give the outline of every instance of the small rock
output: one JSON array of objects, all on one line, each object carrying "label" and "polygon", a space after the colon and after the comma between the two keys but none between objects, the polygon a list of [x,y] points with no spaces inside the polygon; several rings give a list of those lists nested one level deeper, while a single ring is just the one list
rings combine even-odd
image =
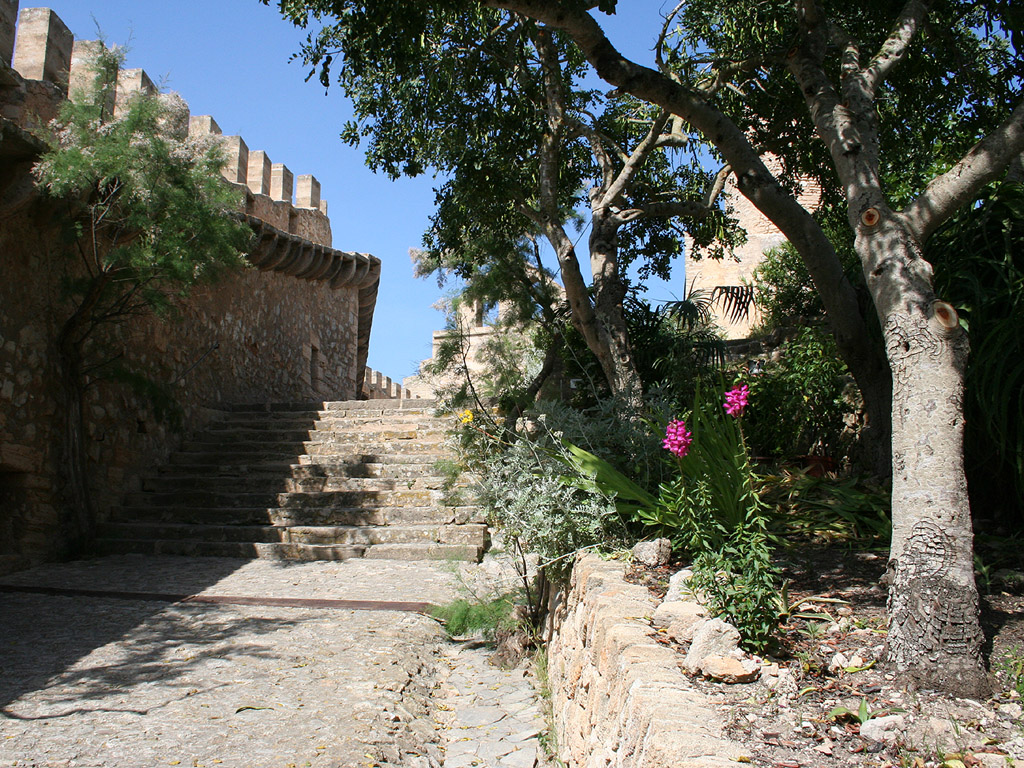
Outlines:
[{"label": "small rock", "polygon": [[837,652],[828,664],[828,671],[834,674],[841,672],[847,667],[850,666],[850,662],[844,654],[840,652]]},{"label": "small rock", "polygon": [[649,567],[659,567],[667,564],[671,557],[671,541],[666,538],[660,538],[647,542],[640,542],[633,547],[632,554],[633,561]]},{"label": "small rock", "polygon": [[1011,758],[1018,761],[1024,760],[1024,737],[1020,737],[1007,741],[1000,745],[1002,749],[1008,753]]},{"label": "small rock", "polygon": [[694,574],[691,569],[683,569],[671,575],[665,600],[687,600],[691,598],[692,592],[688,583]]},{"label": "small rock", "polygon": [[1015,702],[1010,702],[1006,703],[1000,704],[998,712],[1002,716],[1010,718],[1015,720],[1020,719],[1024,711],[1021,706]]},{"label": "small rock", "polygon": [[701,662],[701,672],[707,677],[718,682],[733,684],[754,682],[760,674],[760,667],[750,659],[740,660],[732,657],[712,655],[704,658]]},{"label": "small rock", "polygon": [[709,619],[702,622],[695,628],[690,648],[685,660],[685,665],[690,674],[696,674],[700,672],[702,660],[709,656],[735,656],[739,649],[740,636],[737,629],[721,619]]},{"label": "small rock", "polygon": [[690,642],[698,625],[707,618],[707,611],[696,602],[673,600],[675,601],[664,602],[656,609],[652,619],[653,625],[660,628],[667,628],[667,635],[678,642]]},{"label": "small rock", "polygon": [[906,737],[907,743],[919,749],[928,749],[946,751],[957,751],[958,729],[952,720],[933,717],[929,717],[915,723],[907,730]]},{"label": "small rock", "polygon": [[1007,756],[1002,754],[982,752],[983,753],[973,753],[974,764],[978,768],[1007,768],[1010,764],[1007,760]]},{"label": "small rock", "polygon": [[901,715],[890,715],[871,719],[861,725],[859,734],[866,739],[881,742],[890,742],[896,739],[905,722],[905,718]]}]

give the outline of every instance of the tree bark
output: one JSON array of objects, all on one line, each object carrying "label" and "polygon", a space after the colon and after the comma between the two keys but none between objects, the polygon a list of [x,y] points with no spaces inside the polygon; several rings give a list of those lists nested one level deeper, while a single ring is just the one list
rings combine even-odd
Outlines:
[{"label": "tree bark", "polygon": [[93,539],[95,519],[88,482],[87,459],[85,449],[83,406],[84,395],[81,350],[75,345],[67,342],[69,337],[63,332],[58,343],[58,357],[62,413],[61,468],[67,535],[65,550],[66,556],[78,556],[87,550]]},{"label": "tree bark", "polygon": [[871,287],[881,314],[885,312],[884,335],[893,378],[892,441],[893,466],[892,509],[893,528],[887,578],[889,583],[887,659],[907,682],[917,687],[936,688],[969,697],[986,696],[992,689],[984,669],[978,595],[973,572],[973,537],[963,460],[963,380],[969,342],[952,307],[935,299],[926,265],[913,238],[896,216],[873,227],[861,227],[856,246],[865,263],[873,266]]}]

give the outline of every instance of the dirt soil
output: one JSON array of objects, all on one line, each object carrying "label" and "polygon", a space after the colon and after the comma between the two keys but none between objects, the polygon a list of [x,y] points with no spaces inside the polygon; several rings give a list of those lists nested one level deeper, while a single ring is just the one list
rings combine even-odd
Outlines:
[{"label": "dirt soil", "polygon": [[[766,768],[827,768],[849,766],[932,768],[971,768],[1013,765],[1012,756],[1024,757],[1024,724],[1021,695],[1024,690],[1024,609],[1019,569],[999,578],[980,577],[980,587],[990,587],[982,596],[982,619],[987,639],[986,652],[993,675],[994,695],[986,701],[956,699],[929,691],[908,691],[898,687],[882,660],[885,641],[885,590],[880,581],[885,569],[885,554],[839,547],[802,546],[786,551],[780,561],[792,601],[813,595],[841,599],[844,603],[818,602],[802,606],[805,612],[828,615],[820,619],[792,618],[784,627],[778,654],[763,658],[762,677],[753,684],[730,685],[699,679],[694,683],[720,703],[728,735],[745,747],[745,763]],[[659,568],[628,567],[627,579],[647,586],[657,598],[664,596],[669,578],[682,565],[677,563]],[[682,655],[687,648],[663,636],[660,641],[677,647]]]}]

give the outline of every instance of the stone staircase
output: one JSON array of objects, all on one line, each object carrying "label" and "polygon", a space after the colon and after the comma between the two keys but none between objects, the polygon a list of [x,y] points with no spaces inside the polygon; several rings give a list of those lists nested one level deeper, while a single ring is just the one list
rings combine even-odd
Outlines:
[{"label": "stone staircase", "polygon": [[476,506],[450,506],[436,462],[451,457],[443,444],[445,426],[432,416],[434,401],[371,400],[300,404],[244,405],[224,406],[207,430],[182,446],[157,473],[143,480],[141,491],[130,494],[98,532],[97,548],[103,553],[145,553],[303,560],[342,560],[354,557],[410,560],[429,559],[479,560],[489,540]]}]

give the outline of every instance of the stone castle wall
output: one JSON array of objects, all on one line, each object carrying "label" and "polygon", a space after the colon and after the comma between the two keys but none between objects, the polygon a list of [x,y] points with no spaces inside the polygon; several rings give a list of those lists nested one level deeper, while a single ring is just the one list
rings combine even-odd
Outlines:
[{"label": "stone castle wall", "polygon": [[[85,413],[91,482],[101,520],[137,482],[141,472],[165,458],[190,433],[208,420],[209,408],[225,402],[298,401],[356,398],[361,391],[380,270],[377,258],[332,249],[330,225],[315,177],[299,176],[295,197],[291,172],[283,165],[270,163],[265,152],[249,152],[240,136],[222,139],[230,160],[224,177],[245,192],[244,217],[258,236],[247,266],[193,292],[169,318],[141,317],[117,328],[111,347],[153,382],[163,387],[180,407],[181,425],[177,430],[160,418],[151,398],[121,383],[96,378],[88,387]],[[75,274],[76,264],[59,253],[60,232],[52,205],[36,196],[29,170],[44,147],[27,130],[54,117],[71,83],[82,82],[93,43],[76,41],[50,9],[18,9],[17,1],[0,0],[0,274],[0,526],[0,572],[59,555],[63,549],[61,490],[57,485],[62,435],[54,336],[71,309],[61,293],[65,279]],[[142,70],[126,70],[118,78],[118,99],[153,86]],[[219,135],[215,121],[209,117],[183,118],[181,133]],[[12,32],[18,15],[17,44]]]}]

